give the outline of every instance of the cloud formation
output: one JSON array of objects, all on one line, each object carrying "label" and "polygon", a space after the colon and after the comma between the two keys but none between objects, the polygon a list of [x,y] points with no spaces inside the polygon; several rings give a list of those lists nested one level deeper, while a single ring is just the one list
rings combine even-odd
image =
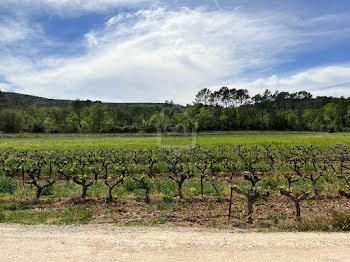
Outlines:
[{"label": "cloud formation", "polygon": [[0,3],[0,7],[9,10],[20,13],[30,13],[47,12],[52,15],[71,16],[79,15],[83,13],[90,12],[104,12],[114,8],[123,7],[130,7],[130,8],[138,6],[142,4],[146,4],[149,6],[158,1],[155,0],[2,0]]},{"label": "cloud formation", "polygon": [[316,96],[333,96],[338,97],[342,96],[346,97],[350,97],[350,67],[349,63],[344,65],[337,65],[320,67],[311,69],[295,74],[288,76],[279,76],[275,75],[265,78],[260,78],[252,82],[232,84],[232,87],[239,88],[244,88],[250,90],[252,94],[258,93],[265,89],[268,89],[272,91],[290,91],[288,92],[306,91],[310,92]]},{"label": "cloud formation", "polygon": [[[110,18],[103,26],[86,33],[81,45],[86,51],[83,55],[75,57],[46,56],[40,57],[27,55],[30,49],[34,54],[37,42],[25,49],[26,54],[15,54],[11,52],[0,52],[0,74],[15,91],[54,98],[83,99],[97,99],[105,101],[126,102],[161,102],[171,99],[178,103],[191,103],[196,92],[205,87],[227,85],[231,87],[240,86],[249,89],[251,93],[260,92],[267,88],[293,91],[297,89],[311,91],[329,95],[336,90],[336,95],[347,95],[347,84],[350,80],[349,66],[330,66],[308,70],[304,72],[287,76],[272,76],[254,80],[255,75],[277,65],[293,59],[293,54],[305,48],[317,48],[317,44],[309,45],[324,37],[341,37],[343,31],[331,26],[318,28],[320,24],[330,21],[331,17],[322,17],[305,20],[295,19],[284,14],[266,13],[248,13],[238,10],[233,11],[184,8],[173,10],[165,8],[157,8],[124,12]],[[43,5],[48,5],[60,10],[72,9],[82,7],[88,10],[97,10],[126,2],[122,0],[79,1],[37,0]],[[29,33],[8,36],[7,42],[20,42],[29,38]],[[322,89],[332,85],[334,89]],[[141,0],[135,0],[134,3],[141,3]],[[25,5],[33,2],[26,0]]]},{"label": "cloud formation", "polygon": [[41,30],[39,26],[35,24],[29,25],[29,23],[26,19],[20,18],[15,18],[17,19],[12,18],[2,17],[0,15],[0,47],[4,47],[17,42],[22,41],[26,41],[37,37],[41,34]]},{"label": "cloud formation", "polygon": [[85,37],[85,44],[88,50],[87,55],[77,58],[66,58],[53,61],[49,59],[34,62],[23,59],[17,62],[22,64],[23,71],[15,70],[11,73],[11,65],[16,65],[17,58],[7,58],[6,67],[3,62],[0,68],[7,80],[17,87],[17,91],[56,97],[90,97],[93,93],[96,98],[120,101],[162,101],[173,98],[176,102],[190,102],[195,92],[203,87],[216,84],[221,79],[239,75],[247,70],[257,69],[275,62],[277,55],[296,45],[297,41],[285,25],[278,23],[271,17],[253,17],[233,11],[208,11],[204,9],[190,9],[184,8],[174,12],[160,8],[153,10],[143,10],[132,13],[124,13],[109,19],[102,29],[89,32]]}]

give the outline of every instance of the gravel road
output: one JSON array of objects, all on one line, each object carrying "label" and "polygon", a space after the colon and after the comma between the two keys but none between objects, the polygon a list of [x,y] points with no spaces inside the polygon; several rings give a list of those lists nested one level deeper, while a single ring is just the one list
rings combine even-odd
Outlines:
[{"label": "gravel road", "polygon": [[0,261],[97,261],[202,261],[281,261],[285,262],[292,261],[350,261],[350,234],[342,233],[253,233],[216,230],[198,230],[186,228],[164,228],[97,226],[43,226],[0,225]]}]

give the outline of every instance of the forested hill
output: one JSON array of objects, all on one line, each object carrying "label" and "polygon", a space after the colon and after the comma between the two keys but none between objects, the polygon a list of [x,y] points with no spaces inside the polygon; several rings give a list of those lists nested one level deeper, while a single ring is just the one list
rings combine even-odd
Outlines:
[{"label": "forested hill", "polygon": [[103,103],[98,101],[64,100],[56,100],[11,93],[0,93],[0,132],[81,133],[154,132],[179,132],[188,133],[192,131],[223,131],[246,130],[280,130],[309,131],[350,132],[350,98],[339,97],[313,97],[310,93],[303,91],[294,93],[282,92],[272,93],[268,90],[254,96],[249,95],[248,90],[242,89],[230,89],[225,86],[218,90],[213,92],[207,89],[203,89],[195,96],[193,104],[185,106],[176,105],[171,102],[159,103]]},{"label": "forested hill", "polygon": [[[10,92],[2,92],[0,100],[2,104],[6,104],[11,107],[22,108],[28,107],[47,108],[56,106],[60,107],[64,107],[72,105],[73,100],[52,99],[41,97]],[[114,103],[102,102],[102,104],[109,107],[113,107],[126,105],[130,107],[163,107],[165,103]],[[92,105],[94,101],[86,100],[86,105]]]}]

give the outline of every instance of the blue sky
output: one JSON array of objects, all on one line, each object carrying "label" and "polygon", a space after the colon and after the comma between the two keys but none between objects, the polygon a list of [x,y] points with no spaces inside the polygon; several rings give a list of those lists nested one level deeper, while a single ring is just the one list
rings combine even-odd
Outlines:
[{"label": "blue sky", "polygon": [[157,0],[0,0],[0,89],[53,98],[100,100],[114,102],[161,102],[168,100],[183,104],[190,103],[197,92],[204,87],[214,90],[224,86],[235,88],[247,88],[252,95],[267,89],[292,92],[306,90],[317,96],[350,96],[350,1],[296,0],[175,0],[171,1]]}]

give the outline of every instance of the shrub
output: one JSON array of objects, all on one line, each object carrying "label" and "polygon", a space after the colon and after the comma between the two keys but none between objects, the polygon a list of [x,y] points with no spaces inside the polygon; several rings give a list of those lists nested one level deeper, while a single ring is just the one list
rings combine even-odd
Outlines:
[{"label": "shrub", "polygon": [[14,180],[14,179],[6,177],[0,177],[0,194],[12,194],[16,191],[18,184],[17,186],[17,181]]},{"label": "shrub", "polygon": [[3,211],[7,210],[11,211],[26,210],[32,209],[32,206],[31,206],[27,204],[21,203],[12,202],[10,203],[4,203],[0,204],[0,211]]},{"label": "shrub", "polygon": [[177,193],[176,192],[176,186],[175,182],[170,180],[171,179],[155,179],[154,184],[155,191],[156,191],[159,193],[161,193],[168,197],[172,199]]},{"label": "shrub", "polygon": [[23,125],[23,120],[24,120],[22,115],[19,111],[11,109],[5,109],[1,111],[0,116],[0,126],[1,130],[7,133],[16,133],[20,131]]},{"label": "shrub", "polygon": [[5,219],[5,214],[1,212],[0,213],[0,223],[4,221]]},{"label": "shrub", "polygon": [[53,195],[54,189],[51,185],[50,187],[47,187],[43,190],[41,195],[44,196],[49,196]]},{"label": "shrub", "polygon": [[131,192],[136,191],[142,189],[143,189],[141,184],[131,178],[127,177],[124,182],[124,187],[126,191]]},{"label": "shrub", "polygon": [[84,224],[88,223],[89,219],[94,215],[94,211],[90,210],[85,207],[76,207],[70,206],[65,209],[60,220],[56,221],[55,224]]},{"label": "shrub", "polygon": [[168,204],[173,203],[173,196],[168,195],[164,195],[166,196],[163,196],[162,200],[163,202]]},{"label": "shrub", "polygon": [[335,213],[332,218],[332,225],[333,229],[335,229],[341,231],[350,231],[350,212],[346,212],[348,213]]},{"label": "shrub", "polygon": [[281,229],[291,231],[350,231],[350,212],[335,212],[330,218],[322,217],[318,217],[311,219],[305,220],[301,222],[290,224],[285,224],[281,226]]}]

